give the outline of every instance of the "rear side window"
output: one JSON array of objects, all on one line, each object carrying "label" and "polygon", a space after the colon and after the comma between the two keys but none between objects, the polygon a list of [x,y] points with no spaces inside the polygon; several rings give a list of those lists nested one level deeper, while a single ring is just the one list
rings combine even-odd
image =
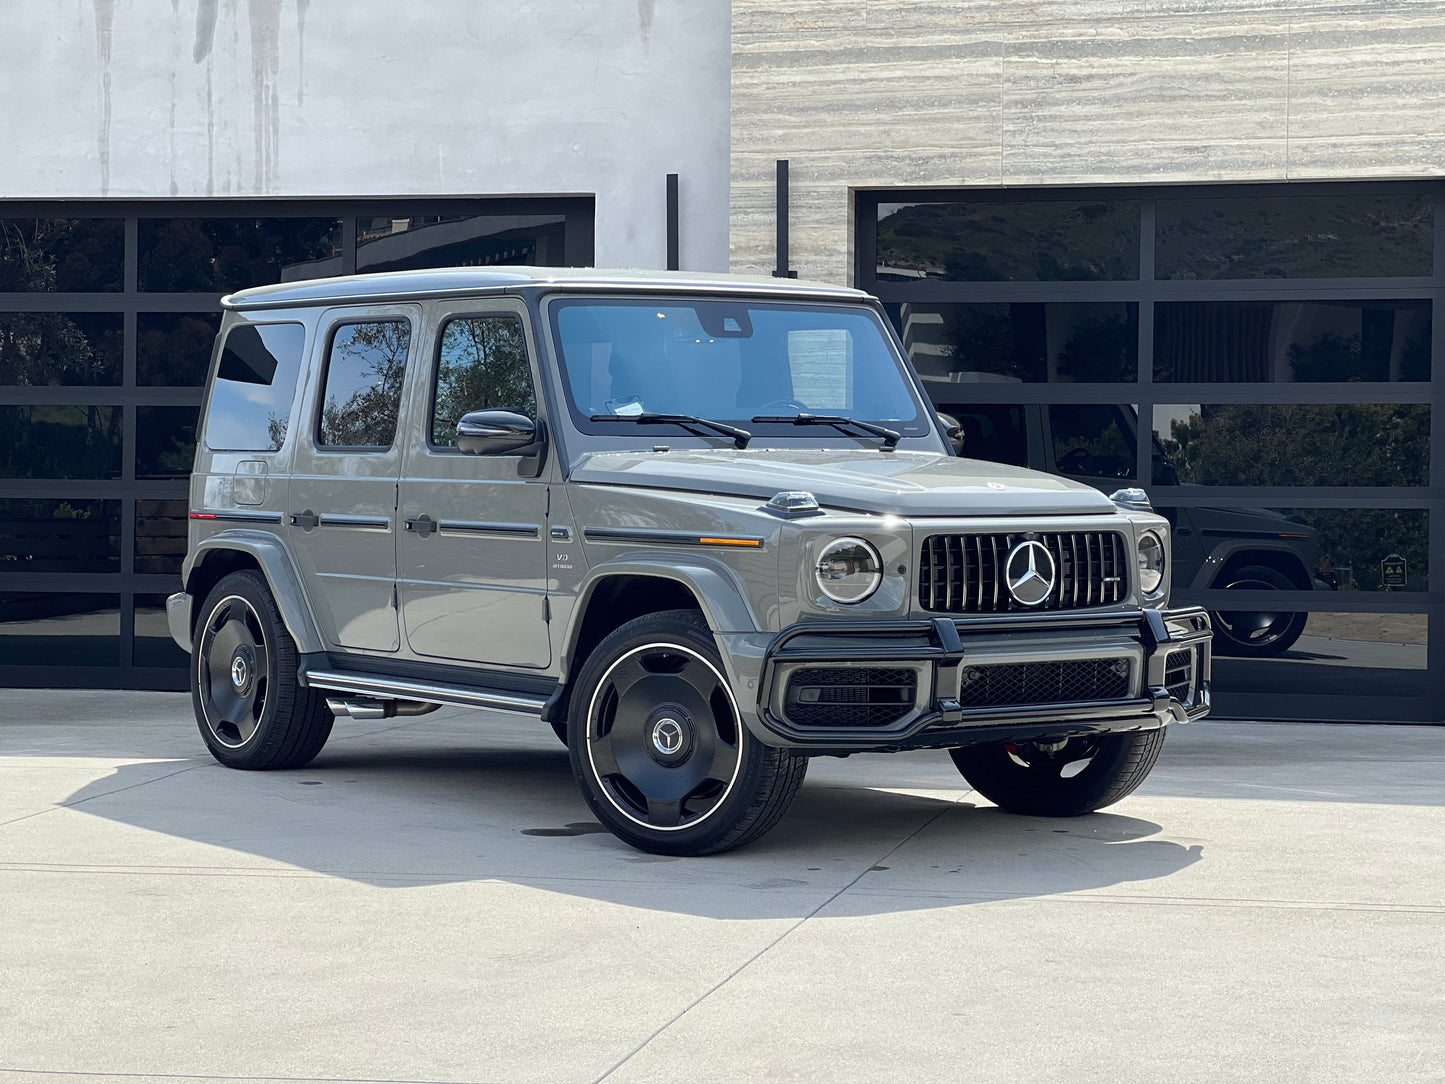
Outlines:
[{"label": "rear side window", "polygon": [[327,366],[317,444],[324,447],[390,447],[394,439],[410,340],[410,324],[402,319],[339,325],[333,333]]},{"label": "rear side window", "polygon": [[305,327],[298,323],[271,324],[241,324],[233,327],[226,336],[214,383],[206,425],[205,443],[208,449],[222,451],[278,451],[285,441],[305,343]]},{"label": "rear side window", "polygon": [[457,421],[468,412],[486,409],[509,409],[536,419],[536,406],[522,322],[516,315],[456,318],[445,324],[440,340],[432,421],[432,444],[443,447],[455,447]]}]

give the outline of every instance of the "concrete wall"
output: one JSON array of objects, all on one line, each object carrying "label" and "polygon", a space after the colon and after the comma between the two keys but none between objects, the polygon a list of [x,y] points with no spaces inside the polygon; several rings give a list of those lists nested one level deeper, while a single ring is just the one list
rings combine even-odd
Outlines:
[{"label": "concrete wall", "polygon": [[598,263],[661,267],[665,257],[664,176],[680,173],[682,262],[685,269],[722,270],[727,266],[729,0],[513,0],[426,0],[29,0],[8,5],[0,38],[0,197],[122,197],[449,195],[596,193]]},{"label": "concrete wall", "polygon": [[788,157],[792,181],[791,264],[805,276],[847,283],[852,275],[850,186],[991,186],[1429,177],[1445,174],[1445,4],[1429,0],[733,0],[732,269],[766,272],[774,266],[774,160]]}]

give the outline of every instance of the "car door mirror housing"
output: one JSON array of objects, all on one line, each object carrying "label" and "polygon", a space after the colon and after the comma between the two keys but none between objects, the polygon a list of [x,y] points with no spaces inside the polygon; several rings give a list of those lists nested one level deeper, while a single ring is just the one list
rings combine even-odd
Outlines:
[{"label": "car door mirror housing", "polygon": [[520,452],[536,442],[538,435],[537,423],[530,418],[516,411],[501,409],[489,409],[466,413],[459,421],[456,428],[456,447],[464,453],[474,455],[494,455]]},{"label": "car door mirror housing", "polygon": [[533,419],[517,411],[502,409],[489,409],[466,413],[457,424],[456,446],[460,452],[471,455],[519,455],[518,476],[534,478],[539,477],[546,458],[547,440],[545,424],[541,419]]}]

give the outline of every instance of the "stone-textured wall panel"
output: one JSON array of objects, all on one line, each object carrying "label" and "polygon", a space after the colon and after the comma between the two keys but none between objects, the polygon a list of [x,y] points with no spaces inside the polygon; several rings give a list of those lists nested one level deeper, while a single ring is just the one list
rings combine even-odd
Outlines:
[{"label": "stone-textured wall panel", "polygon": [[792,263],[802,274],[848,282],[852,187],[1151,183],[1429,176],[1445,174],[1445,3],[1440,0],[851,0],[733,0],[732,255],[734,268],[768,270],[772,265],[774,159],[789,157],[793,176]]},{"label": "stone-textured wall panel", "polygon": [[1034,28],[1019,33],[1007,46],[1004,62],[1002,150],[1004,183],[1070,183],[1155,180],[1213,180],[1280,176],[1286,164],[1288,37],[1286,22],[1194,17],[1185,22],[1139,22]]},{"label": "stone-textured wall panel", "polygon": [[1445,5],[1435,4],[1430,15],[1386,18],[1359,13],[1351,17],[1296,19],[1291,26],[1290,178],[1350,176],[1415,176],[1445,174]]},{"label": "stone-textured wall panel", "polygon": [[[733,75],[732,268],[741,271],[769,271],[774,265],[775,161],[789,158],[792,184],[791,246],[803,262],[793,261],[802,274],[836,280],[847,277],[848,232],[812,215],[830,215],[848,204],[848,185],[999,183],[1001,42],[991,35],[925,35],[893,33],[791,33],[784,30],[735,44]],[[834,187],[843,202],[821,195]],[[940,163],[947,162],[947,181],[940,181]]]}]

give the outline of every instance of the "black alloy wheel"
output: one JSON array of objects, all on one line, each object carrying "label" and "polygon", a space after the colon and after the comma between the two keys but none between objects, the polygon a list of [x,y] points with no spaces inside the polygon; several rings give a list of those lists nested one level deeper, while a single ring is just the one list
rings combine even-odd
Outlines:
[{"label": "black alloy wheel", "polygon": [[[1214,614],[1214,650],[1216,654],[1261,658],[1278,656],[1294,645],[1304,630],[1308,617],[1307,612],[1267,611],[1221,611]],[[1296,585],[1279,572],[1265,566],[1251,566],[1242,568],[1226,577],[1220,587],[1230,590],[1253,590],[1258,591],[1297,590]]]},{"label": "black alloy wheel", "polygon": [[266,708],[269,685],[269,659],[265,634],[259,616],[250,602],[238,595],[228,595],[214,604],[202,628],[197,664],[205,670],[198,675],[205,719],[216,741],[228,748],[240,748],[253,738]]},{"label": "black alloy wheel", "polygon": [[1153,767],[1164,745],[1165,728],[1151,730],[1070,738],[1055,742],[993,743],[949,750],[956,767],[974,789],[1003,809],[1026,815],[1063,817],[1090,813],[1121,800],[1140,785]]},{"label": "black alloy wheel", "polygon": [[258,770],[301,767],[314,758],[329,736],[334,720],[322,694],[300,686],[297,677],[297,651],[263,576],[248,570],[223,577],[206,599],[193,632],[191,679],[193,706],[202,737],[217,760],[229,767]]},{"label": "black alloy wheel", "polygon": [[697,611],[669,611],[629,621],[603,641],[584,664],[572,702],[569,737],[573,764],[583,795],[600,820],[618,837],[641,850],[674,855],[714,854],[750,842],[773,826],[792,801],[806,771],[806,760],[759,742],[744,725],[708,627]]}]

